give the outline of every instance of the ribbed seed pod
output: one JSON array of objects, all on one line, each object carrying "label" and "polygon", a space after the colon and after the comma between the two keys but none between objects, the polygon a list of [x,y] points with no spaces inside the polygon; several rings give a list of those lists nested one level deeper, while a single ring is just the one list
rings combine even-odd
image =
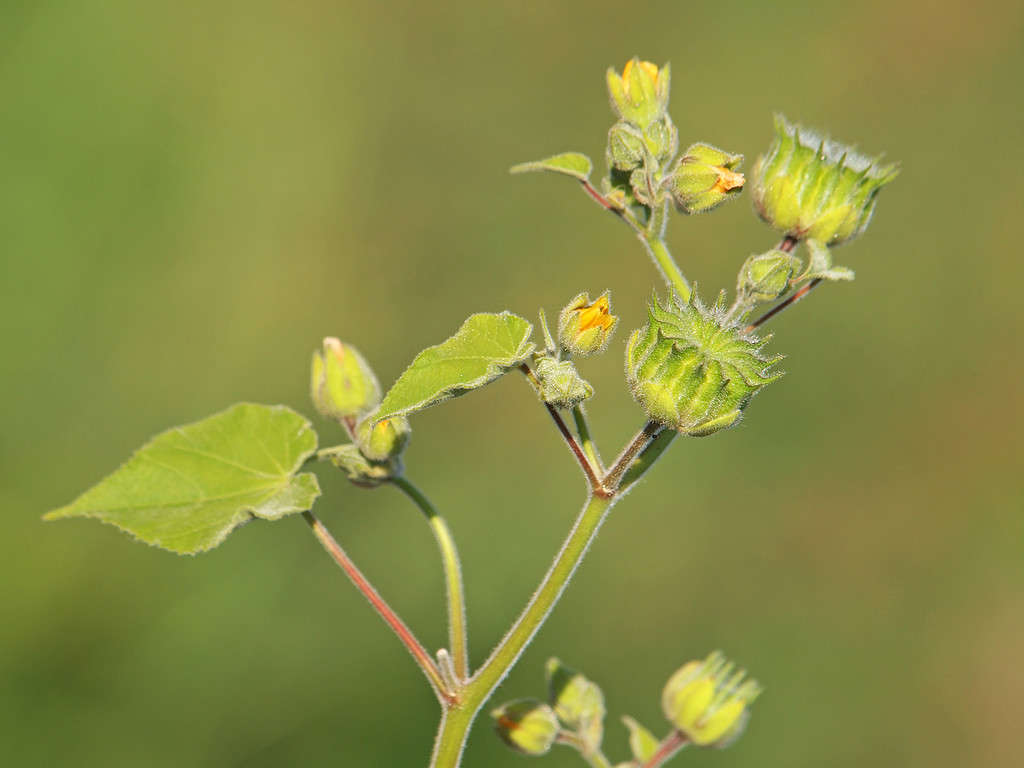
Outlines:
[{"label": "ribbed seed pod", "polygon": [[723,323],[721,305],[709,312],[695,298],[684,304],[674,298],[663,307],[654,300],[650,306],[647,325],[633,333],[627,346],[627,380],[633,395],[651,419],[691,436],[704,436],[735,424],[752,397],[765,386],[781,377],[782,373],[769,370],[782,356],[764,357],[760,351],[767,341],[742,333],[738,326]]}]

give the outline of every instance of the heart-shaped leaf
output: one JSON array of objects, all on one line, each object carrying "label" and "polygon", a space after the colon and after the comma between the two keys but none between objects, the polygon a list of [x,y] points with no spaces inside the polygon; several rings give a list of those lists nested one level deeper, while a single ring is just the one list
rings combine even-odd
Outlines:
[{"label": "heart-shaped leaf", "polygon": [[162,433],[138,450],[125,464],[73,502],[44,516],[46,520],[88,516],[116,526],[146,543],[182,554],[194,554],[218,546],[234,528],[257,517],[272,520],[310,509],[320,492],[316,476],[310,473],[297,474],[305,459],[315,452],[318,440],[307,419],[287,407],[241,403],[203,420]]}]

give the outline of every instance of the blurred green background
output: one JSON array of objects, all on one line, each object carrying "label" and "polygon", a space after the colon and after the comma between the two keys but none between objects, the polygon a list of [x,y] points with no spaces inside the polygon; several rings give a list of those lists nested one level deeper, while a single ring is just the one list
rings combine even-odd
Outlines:
[{"label": "blurred green background", "polygon": [[[1019,723],[1024,714],[1024,497],[1021,479],[1020,233],[1023,149],[1024,6],[1018,2],[442,2],[179,2],[4,0],[0,16],[0,236],[3,430],[0,434],[0,736],[10,765],[145,766],[425,766],[437,709],[421,675],[297,519],[246,526],[215,553],[186,559],[134,544],[111,528],[84,521],[42,525],[39,515],[74,498],[158,430],[208,415],[239,399],[288,403],[307,413],[308,354],[327,333],[355,342],[389,383],[420,348],[444,339],[473,310],[555,311],[578,291],[611,289],[623,326],[608,355],[582,366],[600,395],[589,407],[603,452],[612,454],[641,422],[621,380],[622,345],[659,278],[628,230],[560,178],[508,177],[508,165],[575,148],[602,162],[608,112],[603,71],[635,54],[674,66],[673,112],[684,143],[705,140],[753,158],[769,144],[773,110],[903,163],[866,236],[836,253],[858,276],[852,285],[826,286],[772,324],[789,375],[755,400],[741,429],[681,443],[611,516],[575,583],[495,700],[542,694],[543,661],[555,653],[605,686],[610,754],[625,759],[624,712],[661,731],[660,685],[679,664],[719,646],[750,668],[767,689],[741,742],[725,752],[688,752],[677,763],[712,766],[1016,766],[1024,762]],[[583,498],[579,473],[521,377],[416,417],[407,470],[449,517],[464,554],[473,659],[480,662],[534,588]],[[443,643],[440,565],[424,520],[395,490],[361,491],[323,471],[322,516],[430,648]],[[732,284],[740,261],[777,240],[742,199],[707,217],[673,218],[668,241],[704,294]],[[523,766],[480,718],[466,756],[466,766]],[[544,765],[583,765],[561,747]],[[324,443],[340,441],[340,430],[321,423]]]}]

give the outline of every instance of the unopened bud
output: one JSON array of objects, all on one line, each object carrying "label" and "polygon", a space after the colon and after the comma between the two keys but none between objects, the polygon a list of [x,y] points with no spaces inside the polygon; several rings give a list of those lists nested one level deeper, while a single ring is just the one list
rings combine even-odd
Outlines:
[{"label": "unopened bud", "polygon": [[668,106],[670,78],[670,68],[668,64],[661,68],[652,63],[634,58],[625,65],[621,76],[610,68],[607,72],[607,82],[613,110],[624,120],[640,127],[645,128],[664,114]]},{"label": "unopened bud", "polygon": [[765,253],[750,256],[743,265],[738,275],[737,290],[751,301],[756,303],[772,301],[780,297],[788,290],[791,278],[799,271],[801,264],[799,259],[786,252],[776,249]]},{"label": "unopened bud", "polygon": [[695,144],[688,148],[674,170],[670,181],[673,198],[680,211],[690,214],[709,211],[739,193],[745,184],[745,176],[736,170],[743,159],[743,155],[733,155],[706,144]]},{"label": "unopened bud", "polygon": [[559,718],[568,728],[577,729],[596,719],[601,720],[605,713],[604,698],[601,690],[597,685],[575,670],[566,666],[558,658],[552,658],[547,661],[545,668],[550,702]]},{"label": "unopened bud", "polygon": [[557,738],[560,728],[558,719],[551,707],[544,703],[533,699],[521,699],[506,703],[492,711],[491,715],[495,722],[495,728],[500,738],[509,746],[518,751],[531,756],[539,756],[547,753]]},{"label": "unopened bud", "polygon": [[323,340],[323,349],[313,354],[311,374],[311,395],[315,408],[325,417],[341,421],[360,417],[378,406],[380,402],[380,386],[371,368],[355,347],[343,343],[336,338],[328,337]]},{"label": "unopened bud", "polygon": [[651,419],[690,436],[706,436],[737,423],[751,398],[765,386],[782,376],[769,368],[782,357],[766,358],[760,352],[766,342],[745,334],[735,326],[724,323],[721,308],[709,312],[694,296],[685,304],[674,297],[664,308],[655,301],[650,305],[648,324],[632,334],[627,346],[627,380],[633,395]]},{"label": "unopened bud", "polygon": [[706,660],[689,662],[672,675],[665,687],[662,698],[663,711],[671,723],[688,737],[689,741],[698,746],[726,746],[737,737],[746,723],[749,706],[762,691],[755,680],[745,680],[745,670],[734,671],[735,665],[727,661],[721,653],[716,651],[709,655]]},{"label": "unopened bud", "polygon": [[585,356],[604,351],[609,342],[618,318],[610,313],[610,297],[607,291],[591,303],[587,292],[578,295],[560,312],[558,336],[560,345],[572,355]]},{"label": "unopened bud", "polygon": [[871,218],[879,190],[898,175],[898,167],[893,164],[882,165],[879,158],[869,158],[856,152],[852,148],[786,121],[780,114],[775,119],[776,138],[767,154],[759,158],[753,170],[752,196],[755,208],[762,219],[787,236],[799,239],[814,239],[828,245],[844,242],[863,232]]},{"label": "unopened bud", "polygon": [[558,361],[550,357],[543,357],[535,364],[535,373],[540,383],[540,393],[543,401],[558,408],[572,408],[591,397],[594,392],[593,387],[580,376],[571,360]]},{"label": "unopened bud", "polygon": [[403,416],[397,416],[375,422],[371,414],[356,427],[356,441],[362,453],[369,459],[375,461],[385,461],[401,454],[408,442],[411,434],[411,427],[407,419]]}]

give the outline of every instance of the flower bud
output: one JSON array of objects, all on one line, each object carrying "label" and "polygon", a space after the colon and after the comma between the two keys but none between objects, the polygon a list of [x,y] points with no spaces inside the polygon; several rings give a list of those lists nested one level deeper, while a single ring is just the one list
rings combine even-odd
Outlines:
[{"label": "flower bud", "polygon": [[781,297],[789,288],[791,277],[800,270],[801,263],[798,258],[778,249],[764,253],[750,256],[742,266],[738,276],[737,291],[754,303],[769,302]]},{"label": "flower bud", "polygon": [[565,726],[573,730],[588,729],[596,721],[599,729],[605,713],[604,697],[600,688],[593,682],[577,671],[566,666],[558,658],[552,658],[547,661],[545,668],[549,695],[548,699],[558,717]]},{"label": "flower bud", "polygon": [[594,392],[593,387],[581,377],[571,361],[558,361],[551,357],[542,357],[537,362],[534,369],[540,384],[540,394],[544,402],[559,408],[572,408],[591,397]]},{"label": "flower bud", "polygon": [[375,423],[371,414],[356,427],[356,441],[362,454],[372,461],[385,461],[401,454],[410,439],[411,427],[407,419],[403,416],[396,416]]},{"label": "flower bud", "polygon": [[641,166],[643,162],[645,153],[643,136],[637,128],[625,122],[619,121],[609,130],[608,143],[608,154],[610,165],[616,169],[624,171],[630,171]]},{"label": "flower bud", "polygon": [[613,110],[619,117],[641,128],[645,128],[666,113],[668,104],[670,79],[670,69],[668,63],[660,69],[655,64],[634,58],[625,64],[621,77],[611,67],[607,72],[607,82]]},{"label": "flower bud", "polygon": [[759,158],[753,170],[753,203],[760,217],[785,235],[799,239],[815,239],[827,245],[844,242],[865,231],[873,212],[878,191],[898,175],[899,170],[895,164],[880,165],[879,158],[871,159],[857,153],[849,147],[787,122],[780,114],[775,119],[776,138],[767,154]]},{"label": "flower bud", "polygon": [[707,144],[695,144],[688,148],[674,170],[670,181],[673,198],[679,210],[688,214],[699,213],[711,210],[729,198],[739,194],[745,182],[745,177],[735,170],[743,160],[743,155],[731,155]]},{"label": "flower bud", "polygon": [[521,699],[506,703],[491,712],[498,735],[507,745],[518,751],[531,756],[539,756],[547,753],[557,738],[560,728],[558,719],[551,707],[544,703],[534,699]]},{"label": "flower bud", "polygon": [[323,340],[323,351],[314,352],[311,373],[311,396],[315,407],[323,416],[341,421],[352,418],[358,418],[378,406],[381,398],[379,384],[371,368],[355,347],[343,343],[336,338],[328,337]]},{"label": "flower bud", "polygon": [[744,681],[745,670],[734,672],[735,666],[716,651],[709,655],[705,661],[691,661],[681,668],[668,680],[662,695],[663,711],[670,722],[687,736],[697,746],[726,746],[736,738],[745,726],[749,706],[762,691],[755,680]]},{"label": "flower bud", "polygon": [[674,297],[664,308],[655,301],[650,305],[647,325],[633,333],[627,345],[627,380],[633,395],[651,419],[691,436],[706,436],[736,423],[752,397],[765,386],[783,375],[769,370],[782,356],[766,358],[760,352],[767,340],[760,340],[723,321],[721,306],[710,312],[694,298],[685,303]]},{"label": "flower bud", "polygon": [[601,352],[606,348],[618,319],[610,313],[610,301],[609,292],[605,291],[592,304],[586,291],[578,295],[560,312],[558,337],[560,345],[572,355],[585,356]]},{"label": "flower bud", "polygon": [[665,114],[659,119],[651,123],[644,131],[645,141],[648,150],[658,163],[663,164],[676,153],[678,146],[678,130],[669,116]]}]

